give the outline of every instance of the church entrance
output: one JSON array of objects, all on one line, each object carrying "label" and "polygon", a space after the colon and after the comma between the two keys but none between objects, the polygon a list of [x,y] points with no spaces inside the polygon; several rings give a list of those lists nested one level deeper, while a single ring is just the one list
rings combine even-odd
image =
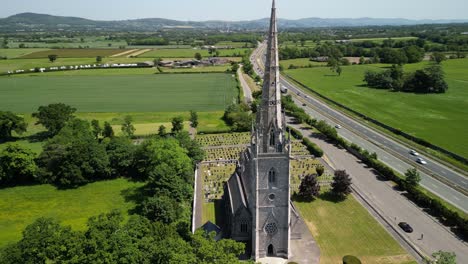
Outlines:
[{"label": "church entrance", "polygon": [[272,244],[271,243],[268,247],[267,254],[268,257],[273,257],[274,255],[274,248]]}]

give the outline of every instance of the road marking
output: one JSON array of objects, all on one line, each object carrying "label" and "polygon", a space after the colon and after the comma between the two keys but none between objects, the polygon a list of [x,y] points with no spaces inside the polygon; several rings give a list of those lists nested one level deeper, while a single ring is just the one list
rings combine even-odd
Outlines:
[{"label": "road marking", "polygon": [[464,184],[467,184],[467,182],[463,180],[460,181]]},{"label": "road marking", "polygon": [[448,174],[444,171],[442,171],[442,174],[446,175]]},{"label": "road marking", "polygon": [[454,196],[452,197],[458,201],[460,201],[460,199],[458,197]]}]

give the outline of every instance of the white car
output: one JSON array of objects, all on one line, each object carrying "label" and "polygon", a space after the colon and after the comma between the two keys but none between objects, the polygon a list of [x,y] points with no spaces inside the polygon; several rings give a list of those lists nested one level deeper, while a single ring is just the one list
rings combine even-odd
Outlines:
[{"label": "white car", "polygon": [[409,153],[414,156],[419,156],[419,153],[414,150],[410,150],[410,152]]},{"label": "white car", "polygon": [[416,161],[421,164],[424,165],[428,164],[427,163],[424,159],[420,158],[419,157]]},{"label": "white car", "polygon": [[335,128],[340,129],[343,127],[340,125],[335,125]]}]

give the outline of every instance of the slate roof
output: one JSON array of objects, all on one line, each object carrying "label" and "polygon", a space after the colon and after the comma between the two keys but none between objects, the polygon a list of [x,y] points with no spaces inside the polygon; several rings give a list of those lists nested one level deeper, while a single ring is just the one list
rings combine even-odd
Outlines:
[{"label": "slate roof", "polygon": [[227,182],[227,187],[228,189],[231,208],[231,213],[234,215],[240,207],[241,208],[247,208],[247,204],[246,195],[244,191],[244,189],[242,185],[242,182],[237,172],[231,176]]}]

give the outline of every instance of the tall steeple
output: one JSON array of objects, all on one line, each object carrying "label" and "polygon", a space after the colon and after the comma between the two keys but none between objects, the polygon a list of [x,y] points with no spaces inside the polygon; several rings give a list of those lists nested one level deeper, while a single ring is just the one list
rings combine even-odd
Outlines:
[{"label": "tall steeple", "polygon": [[262,90],[262,104],[257,119],[257,128],[261,137],[261,142],[260,151],[265,153],[274,152],[282,152],[284,139],[283,136],[283,131],[284,127],[281,109],[280,73],[279,72],[278,40],[277,21],[275,0],[273,0],[272,7],[270,25],[268,36],[266,60],[265,65],[264,82]]}]

